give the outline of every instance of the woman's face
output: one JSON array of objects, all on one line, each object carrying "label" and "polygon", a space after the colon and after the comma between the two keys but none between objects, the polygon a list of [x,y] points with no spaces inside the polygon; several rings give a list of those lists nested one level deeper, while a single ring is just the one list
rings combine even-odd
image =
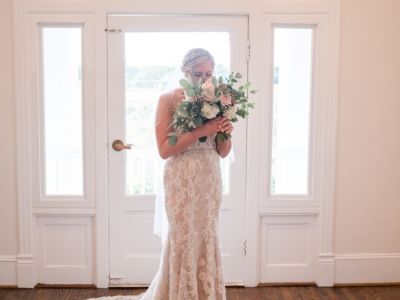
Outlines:
[{"label": "woman's face", "polygon": [[212,77],[213,75],[213,64],[211,61],[207,60],[199,64],[190,71],[189,74],[192,78],[192,79],[196,81],[201,79],[203,82],[207,79]]}]

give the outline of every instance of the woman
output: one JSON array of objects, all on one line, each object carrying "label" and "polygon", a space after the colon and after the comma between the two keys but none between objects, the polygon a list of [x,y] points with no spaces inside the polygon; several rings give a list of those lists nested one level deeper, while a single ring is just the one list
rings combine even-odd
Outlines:
[{"label": "woman", "polygon": [[[121,297],[121,299],[160,300],[226,300],[226,293],[223,276],[220,248],[219,231],[219,211],[222,198],[222,182],[220,164],[220,158],[228,155],[231,149],[231,140],[217,143],[215,139],[216,133],[220,131],[230,133],[234,130],[231,122],[223,117],[216,118],[191,131],[180,136],[174,147],[168,144],[167,136],[171,129],[170,125],[175,108],[184,98],[183,89],[176,89],[161,96],[157,105],[155,128],[158,150],[161,158],[166,159],[164,173],[164,181],[165,207],[168,220],[168,231],[166,241],[162,249],[159,269],[146,292],[137,296]],[[214,68],[214,59],[208,51],[200,48],[196,48],[189,51],[183,59],[182,70],[189,81],[204,80],[212,76]],[[201,136],[206,136],[207,140],[203,143],[198,140]]]},{"label": "woman", "polygon": [[[179,137],[176,145],[170,146],[167,140],[168,133],[172,130],[169,126],[176,106],[184,97],[183,89],[177,89],[172,92],[162,95],[159,101],[156,114],[156,135],[159,153],[162,158],[166,159],[164,174],[165,202],[169,228],[168,236],[163,251],[160,276],[154,299],[195,299],[202,300],[211,299],[215,300],[226,299],[222,270],[219,239],[219,210],[222,199],[222,183],[220,167],[220,157],[226,157],[231,149],[231,140],[217,144],[215,140],[216,133],[220,131],[231,133],[233,129],[231,122],[225,118],[221,117],[212,120],[188,133],[184,134]],[[182,70],[189,81],[209,78],[213,75],[214,65],[214,59],[208,51],[200,48],[196,48],[189,51],[183,59]],[[203,136],[207,136],[207,140],[203,143],[197,140]]]}]

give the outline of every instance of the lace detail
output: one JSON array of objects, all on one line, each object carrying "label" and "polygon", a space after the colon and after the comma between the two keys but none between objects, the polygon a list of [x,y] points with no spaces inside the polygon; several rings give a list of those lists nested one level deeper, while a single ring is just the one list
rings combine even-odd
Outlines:
[{"label": "lace detail", "polygon": [[216,149],[215,138],[216,134],[207,137],[206,141],[202,142],[198,140],[193,143],[187,147],[185,151],[181,153],[183,153],[190,150],[203,150],[210,149],[214,150]]},{"label": "lace detail", "polygon": [[220,157],[217,152],[213,136],[208,136],[205,142],[196,141],[184,151],[167,159],[165,164],[164,175],[165,203],[169,226],[167,239],[162,250],[159,269],[157,273],[146,292],[137,296],[123,297],[117,299],[146,300],[226,300],[226,290],[224,284],[219,235],[219,214],[222,197],[222,179],[220,163]]},{"label": "lace detail", "polygon": [[154,299],[166,299],[221,300],[226,298],[220,250],[219,231],[219,211],[222,198],[222,182],[219,156],[215,149],[214,136],[209,136],[205,142],[196,141],[184,151],[168,159],[165,164],[164,181],[166,210],[169,223],[168,239],[163,250],[163,261],[161,268],[160,284],[156,291]]}]

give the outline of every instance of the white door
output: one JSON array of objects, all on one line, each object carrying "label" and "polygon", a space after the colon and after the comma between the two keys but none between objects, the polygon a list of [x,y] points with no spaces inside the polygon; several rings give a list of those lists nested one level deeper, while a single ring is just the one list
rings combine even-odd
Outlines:
[{"label": "white door", "polygon": [[[154,117],[156,105],[159,97],[164,91],[179,87],[178,80],[184,76],[180,70],[180,64],[184,55],[191,47],[202,47],[208,49],[214,56],[216,63],[216,74],[226,75],[231,71],[240,72],[246,79],[247,75],[247,17],[241,16],[153,16],[113,15],[108,17],[108,88],[109,172],[109,209],[110,285],[148,285],[158,269],[161,249],[160,239],[153,233],[153,224],[155,201],[155,175],[154,167],[155,159],[158,154],[154,134]],[[224,196],[221,208],[220,221],[222,255],[225,280],[227,284],[244,284],[244,250],[246,151],[246,120],[241,120],[235,124],[233,142],[235,160],[228,169],[226,159],[220,161],[223,166]],[[113,150],[112,143],[119,139],[125,144],[132,144],[131,148],[120,151]]]}]

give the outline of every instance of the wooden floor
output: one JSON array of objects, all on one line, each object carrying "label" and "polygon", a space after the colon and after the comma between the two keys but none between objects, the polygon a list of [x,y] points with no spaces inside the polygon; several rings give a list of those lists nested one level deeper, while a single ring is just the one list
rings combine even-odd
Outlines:
[{"label": "wooden floor", "polygon": [[[319,299],[324,300],[330,299],[345,300],[400,300],[400,285],[398,286],[374,286],[352,287],[319,288],[314,286],[296,287],[259,287],[253,288],[227,287],[227,300],[315,300]],[[22,289],[0,288],[0,299],[5,300],[24,299],[22,300],[33,299],[56,300],[60,299],[67,300],[84,299],[92,297],[119,295],[135,295],[145,291],[145,289],[133,288],[104,289],[76,288],[48,288]]]}]

